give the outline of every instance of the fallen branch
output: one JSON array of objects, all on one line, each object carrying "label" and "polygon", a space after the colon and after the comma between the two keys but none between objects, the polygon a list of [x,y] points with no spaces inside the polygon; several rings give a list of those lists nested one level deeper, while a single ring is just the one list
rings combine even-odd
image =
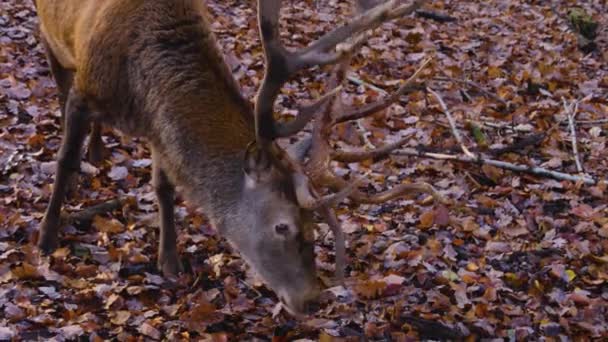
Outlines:
[{"label": "fallen branch", "polygon": [[573,154],[577,170],[581,174],[583,171],[582,165],[580,161],[580,157],[578,152],[576,130],[574,120],[578,110],[578,105],[579,105],[578,101],[573,101],[569,106],[566,101],[562,96],[562,101],[566,115],[567,115],[568,123],[571,135],[572,142],[572,146]]},{"label": "fallen branch", "polygon": [[401,318],[403,322],[413,327],[419,333],[419,338],[435,340],[457,340],[464,337],[461,331],[446,325],[438,321],[430,320],[419,317],[409,314],[404,314]]},{"label": "fallen branch", "polygon": [[427,88],[428,92],[432,94],[436,98],[440,105],[449,122],[452,132],[458,143],[459,143],[464,154],[471,158],[475,159],[475,155],[471,152],[469,150],[465,145],[456,125],[456,123],[445,103],[440,95],[430,88]]},{"label": "fallen branch", "polygon": [[417,12],[416,10],[416,15],[422,18],[428,19],[436,21],[440,23],[453,22],[457,20],[457,18],[444,14],[436,12],[430,11],[418,10]]},{"label": "fallen branch", "polygon": [[389,94],[387,91],[373,84],[361,79],[357,75],[353,73],[349,73],[347,76],[347,80],[354,84],[359,86],[363,86],[373,90],[385,96]]},{"label": "fallen branch", "polygon": [[472,158],[465,155],[452,155],[440,153],[434,153],[424,152],[410,148],[405,148],[394,152],[394,155],[411,156],[441,160],[448,160],[481,165],[489,165],[508,170],[517,172],[521,172],[535,175],[547,177],[559,180],[564,180],[576,182],[583,182],[584,184],[593,185],[597,183],[597,180],[590,176],[586,175],[574,175],[550,170],[540,167],[516,164],[497,160],[483,158],[483,157]]},{"label": "fallen branch", "polygon": [[541,143],[545,139],[546,135],[543,131],[543,133],[535,133],[527,135],[523,137],[519,140],[507,146],[499,148],[492,148],[488,149],[488,153],[494,156],[496,156],[508,153],[522,153],[523,149],[529,146],[535,146]]},{"label": "fallen branch", "polygon": [[[513,123],[509,123],[499,122],[488,119],[484,119],[482,118],[480,122],[483,125],[490,128],[500,129],[508,131],[517,132],[523,132],[525,133],[534,131],[534,127],[530,124],[526,124],[514,125]],[[595,120],[574,120],[575,125],[579,126],[583,126],[604,125],[608,124],[608,119],[599,119]],[[565,122],[559,122],[560,125],[567,125],[570,123],[563,121]]]},{"label": "fallen branch", "polygon": [[595,125],[608,124],[608,119],[599,119],[597,120],[575,120],[575,123],[579,125]]},{"label": "fallen branch", "polygon": [[[534,133],[519,137],[519,140],[503,147],[496,147],[484,149],[481,149],[477,147],[473,147],[469,150],[476,153],[485,153],[495,157],[508,153],[514,153],[522,155],[527,155],[526,147],[537,146],[546,138],[547,134],[543,132],[541,133]],[[430,153],[438,153],[457,154],[461,151],[459,147],[453,146],[443,147],[425,146],[421,145],[417,147],[420,151]],[[376,151],[376,154],[372,157],[381,156],[382,151]],[[402,145],[406,143],[405,142],[400,144]],[[448,126],[447,124],[442,126]]]},{"label": "fallen branch", "polygon": [[62,213],[62,218],[65,222],[69,224],[75,222],[83,222],[92,221],[95,216],[107,213],[121,208],[123,203],[120,199],[115,199],[97,204],[83,209],[79,211],[67,214],[68,213]]},{"label": "fallen branch", "polygon": [[444,76],[446,77],[435,77],[432,79],[440,81],[456,82],[469,87],[474,88],[485,96],[497,102],[506,107],[508,106],[508,103],[497,95],[487,90],[479,84],[471,80],[461,79],[450,77]]}]

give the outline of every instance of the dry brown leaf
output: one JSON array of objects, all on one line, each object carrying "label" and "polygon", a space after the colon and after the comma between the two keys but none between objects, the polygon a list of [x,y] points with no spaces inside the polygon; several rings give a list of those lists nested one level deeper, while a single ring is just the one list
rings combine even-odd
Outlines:
[{"label": "dry brown leaf", "polygon": [[94,228],[102,232],[109,233],[122,233],[125,229],[124,225],[119,221],[113,218],[105,218],[101,216],[96,215],[93,220],[92,224]]}]

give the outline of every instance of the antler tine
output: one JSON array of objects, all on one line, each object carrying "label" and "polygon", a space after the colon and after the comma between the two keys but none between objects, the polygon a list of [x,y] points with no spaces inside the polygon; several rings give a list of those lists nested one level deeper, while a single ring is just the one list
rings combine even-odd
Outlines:
[{"label": "antler tine", "polygon": [[[343,113],[341,97],[334,98],[325,109],[320,117],[315,121],[311,143],[311,159],[306,166],[307,173],[311,176],[312,182],[318,186],[327,186],[340,193],[348,189],[349,196],[354,202],[365,203],[380,203],[401,196],[407,192],[425,192],[431,194],[437,200],[444,201],[430,185],[424,183],[401,185],[381,193],[376,194],[371,197],[363,194],[347,182],[336,176],[330,169],[330,164],[332,160],[349,163],[362,161],[368,159],[382,159],[388,157],[390,153],[404,145],[410,137],[404,137],[393,143],[368,151],[334,151],[329,145],[329,135],[331,131],[331,127],[339,123],[360,118],[382,109],[386,108],[399,99],[412,85],[425,67],[430,63],[431,59],[427,59],[421,65],[404,83],[396,92],[379,101],[361,109]],[[348,60],[344,60],[334,71],[330,84],[344,82]]]},{"label": "antler tine", "polygon": [[397,90],[384,98],[376,102],[358,108],[346,110],[336,118],[336,123],[340,123],[360,119],[387,108],[395,102],[399,101],[400,97],[413,91],[425,89],[425,87],[415,83],[416,80],[420,74],[426,67],[430,63],[432,59],[428,57],[420,66]]},{"label": "antler tine", "polygon": [[259,142],[266,143],[278,137],[285,137],[293,134],[294,130],[303,128],[313,115],[304,118],[290,125],[276,122],[273,115],[273,106],[282,85],[294,74],[303,69],[317,65],[321,66],[336,62],[351,52],[353,47],[333,51],[337,45],[362,32],[379,26],[382,22],[411,13],[421,6],[423,0],[415,0],[411,5],[403,5],[400,0],[390,0],[371,9],[356,17],[349,23],[328,33],[302,50],[295,52],[288,51],[280,41],[279,28],[279,16],[282,0],[258,0],[258,18],[266,62],[266,72],[258,94],[255,108],[256,128],[256,137]]},{"label": "antler tine", "polygon": [[[432,185],[425,182],[417,182],[419,183],[399,184],[390,189],[371,195],[365,194],[357,189],[351,192],[349,198],[354,202],[360,204],[380,204],[396,198],[402,197],[407,194],[413,193],[425,193],[431,195],[436,202],[446,204],[450,204],[449,200],[445,199]],[[350,183],[332,174],[333,175],[327,175],[326,184],[335,191],[341,191],[342,189],[350,187]]]},{"label": "antler tine", "polygon": [[[310,183],[316,185],[324,179],[339,179],[328,170],[332,154],[327,140],[330,129],[336,122],[334,115],[335,109],[342,107],[341,99],[337,95],[344,80],[345,72],[353,52],[365,41],[365,31],[378,27],[382,22],[414,12],[422,4],[422,0],[415,0],[409,5],[402,4],[402,0],[390,0],[374,7],[357,16],[349,23],[330,32],[300,51],[290,52],[281,43],[279,33],[279,13],[282,0],[258,0],[258,17],[265,57],[266,71],[256,100],[255,111],[256,139],[265,148],[285,167],[290,169],[298,202],[302,207],[320,211],[334,232],[336,247],[336,275],[342,280],[345,261],[344,236],[332,206],[346,197],[363,197],[357,188],[363,177],[349,183],[342,180],[340,188],[335,194],[320,197]],[[273,106],[282,86],[292,75],[305,68],[338,62],[343,61],[336,69],[334,90],[310,106],[301,108],[298,118],[288,123],[280,123],[274,120]],[[310,147],[311,157],[305,168],[309,172],[317,164],[320,168],[311,172],[304,173],[301,165],[292,160],[290,156],[276,144],[272,143],[274,139],[295,134],[304,127],[314,117],[316,112],[322,112],[323,116],[315,121]],[[339,45],[352,37],[349,42]],[[304,147],[302,151],[310,150]]]},{"label": "antler tine", "polygon": [[[419,88],[414,83],[416,79],[422,71],[430,62],[432,58],[427,58],[421,65],[400,87],[399,89],[383,99],[357,109],[346,110],[334,119],[334,124],[360,119],[384,109],[398,101],[400,97],[410,91]],[[341,151],[333,151],[331,154],[331,159],[336,161],[352,163],[353,162],[359,162],[368,159],[377,159],[387,157],[391,152],[400,147],[408,141],[409,136],[402,138],[396,142],[386,145],[382,147],[367,151],[353,151],[349,152]]]},{"label": "antler tine", "polygon": [[391,0],[376,6],[362,13],[356,17],[346,25],[333,30],[317,40],[299,53],[295,64],[297,65],[299,69],[315,65],[324,65],[336,62],[342,58],[344,51],[331,52],[332,49],[349,38],[369,29],[374,29],[384,22],[413,12],[421,6],[423,0],[414,0],[414,2],[408,5],[403,5],[401,0]]},{"label": "antler tine", "polygon": [[334,210],[329,207],[323,207],[321,213],[321,214],[327,223],[334,236],[335,252],[335,279],[338,283],[342,283],[344,279],[344,275],[345,271],[346,261],[345,240],[344,233],[339,222]]},{"label": "antler tine", "polygon": [[[394,102],[409,89],[424,68],[430,63],[431,59],[427,59],[399,89],[388,97],[361,110],[348,113],[335,117],[336,113],[341,112],[341,98],[337,97],[332,100],[315,123],[311,140],[311,159],[306,166],[307,172],[311,177],[312,182],[318,186],[326,186],[337,192],[334,199],[341,200],[348,196],[353,202],[361,204],[379,204],[413,192],[428,193],[439,203],[449,203],[429,183],[400,184],[388,190],[371,195],[364,194],[356,188],[361,181],[361,177],[353,182],[348,182],[337,176],[330,169],[330,164],[332,160],[344,162],[358,162],[368,159],[376,159],[388,157],[391,152],[399,148],[409,140],[409,136],[404,137],[393,143],[368,151],[334,151],[330,148],[328,140],[331,127],[337,123],[357,119],[353,114],[368,112],[364,116],[387,107]],[[330,83],[343,83],[348,61],[344,60],[335,70]]]},{"label": "antler tine", "polygon": [[378,160],[387,157],[390,153],[404,145],[411,138],[411,134],[407,136],[402,138],[395,142],[372,150],[364,151],[332,151],[331,159],[336,161],[350,163],[359,162],[370,159]]}]

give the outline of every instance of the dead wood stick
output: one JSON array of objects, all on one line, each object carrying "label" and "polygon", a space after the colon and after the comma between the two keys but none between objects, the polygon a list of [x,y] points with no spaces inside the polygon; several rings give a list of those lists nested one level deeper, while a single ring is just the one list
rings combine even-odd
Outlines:
[{"label": "dead wood stick", "polygon": [[511,144],[504,147],[498,148],[492,148],[488,149],[488,153],[494,156],[496,156],[508,153],[520,153],[521,155],[523,149],[529,146],[535,146],[539,144],[546,138],[546,134],[543,132],[539,133],[535,133],[524,136],[519,140]]},{"label": "dead wood stick", "polygon": [[449,122],[452,132],[458,143],[459,143],[464,154],[471,158],[476,159],[475,155],[466,147],[457,127],[454,119],[442,98],[439,94],[430,88],[427,87],[428,92],[432,94],[436,98],[440,105]]},{"label": "dead wood stick", "polygon": [[[523,132],[532,132],[534,128],[530,125],[516,125],[509,123],[498,122],[488,119],[482,118],[480,122],[483,125],[490,128],[503,129],[508,131]],[[608,124],[608,119],[599,119],[595,120],[574,120],[575,125],[579,126],[586,125],[584,126],[595,125],[603,125]],[[568,125],[568,122],[560,122],[560,125]]]},{"label": "dead wood stick", "polygon": [[464,337],[461,331],[446,325],[438,321],[426,319],[409,314],[405,314],[400,317],[405,323],[415,328],[418,333],[420,338],[438,340],[457,340]]},{"label": "dead wood stick", "polygon": [[582,173],[583,171],[582,165],[580,161],[580,157],[578,151],[576,129],[574,120],[578,110],[578,101],[573,101],[569,106],[566,100],[562,96],[562,101],[566,115],[567,115],[569,129],[571,134],[573,155],[578,173]]},{"label": "dead wood stick", "polygon": [[521,172],[531,174],[538,176],[547,177],[559,180],[565,180],[575,182],[579,182],[580,181],[588,185],[593,185],[598,182],[596,179],[588,175],[574,175],[556,171],[549,170],[541,167],[532,166],[517,164],[480,157],[471,157],[464,155],[454,155],[439,153],[424,152],[410,148],[404,148],[394,152],[394,155],[411,156],[441,160],[448,160],[481,165],[489,165],[516,172]]},{"label": "dead wood stick", "polygon": [[506,107],[509,104],[505,100],[501,98],[497,95],[489,91],[479,84],[473,81],[465,79],[461,79],[452,77],[445,76],[443,77],[434,77],[433,80],[453,82],[459,83],[468,87],[474,88],[485,96],[501,104]]},{"label": "dead wood stick", "polygon": [[81,222],[90,221],[97,215],[104,214],[121,208],[123,203],[120,199],[114,199],[108,201],[97,204],[83,209],[79,211],[67,214],[68,213],[62,213],[62,218],[68,223],[79,221]]},{"label": "dead wood stick", "polygon": [[422,18],[428,19],[436,21],[440,23],[453,22],[457,20],[456,18],[448,15],[437,12],[432,11],[418,10],[417,12],[416,10],[416,15]]},{"label": "dead wood stick", "polygon": [[[510,144],[503,147],[489,148],[485,150],[474,147],[470,150],[474,152],[480,153],[484,152],[494,157],[496,157],[508,153],[514,153],[522,155],[527,153],[526,148],[530,146],[538,146],[548,135],[544,132],[541,133],[535,133],[523,136],[518,140]],[[460,153],[460,148],[455,146],[445,147],[430,147],[420,146],[419,149],[424,152],[437,153]],[[378,155],[382,156],[381,151],[376,151],[374,157]]]},{"label": "dead wood stick", "polygon": [[367,87],[385,96],[389,94],[387,91],[375,85],[360,78],[355,74],[351,72],[347,75],[347,79],[352,83],[356,85]]},{"label": "dead wood stick", "polygon": [[608,119],[599,119],[597,120],[575,120],[575,123],[581,125],[585,125],[608,124]]}]

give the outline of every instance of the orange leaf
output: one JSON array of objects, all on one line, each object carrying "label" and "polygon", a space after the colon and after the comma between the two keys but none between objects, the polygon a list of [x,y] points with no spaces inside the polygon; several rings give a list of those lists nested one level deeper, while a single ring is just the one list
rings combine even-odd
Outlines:
[{"label": "orange leaf", "polygon": [[433,225],[435,217],[435,212],[434,210],[430,210],[423,213],[420,217],[420,222],[419,227],[422,228],[429,228]]},{"label": "orange leaf", "polygon": [[36,267],[26,262],[24,262],[19,266],[17,266],[11,269],[11,271],[14,277],[21,280],[28,280],[37,279],[41,277]]},{"label": "orange leaf", "polygon": [[488,76],[491,78],[497,78],[501,77],[502,73],[501,69],[498,67],[494,66],[490,66],[489,68],[488,66]]},{"label": "orange leaf", "polygon": [[369,299],[373,299],[379,297],[383,293],[387,286],[387,284],[383,281],[367,281],[356,286],[355,290],[362,298]]},{"label": "orange leaf", "polygon": [[93,227],[97,229],[102,232],[111,233],[122,233],[125,229],[124,225],[119,221],[115,219],[109,219],[98,215],[94,217],[93,223]]}]

